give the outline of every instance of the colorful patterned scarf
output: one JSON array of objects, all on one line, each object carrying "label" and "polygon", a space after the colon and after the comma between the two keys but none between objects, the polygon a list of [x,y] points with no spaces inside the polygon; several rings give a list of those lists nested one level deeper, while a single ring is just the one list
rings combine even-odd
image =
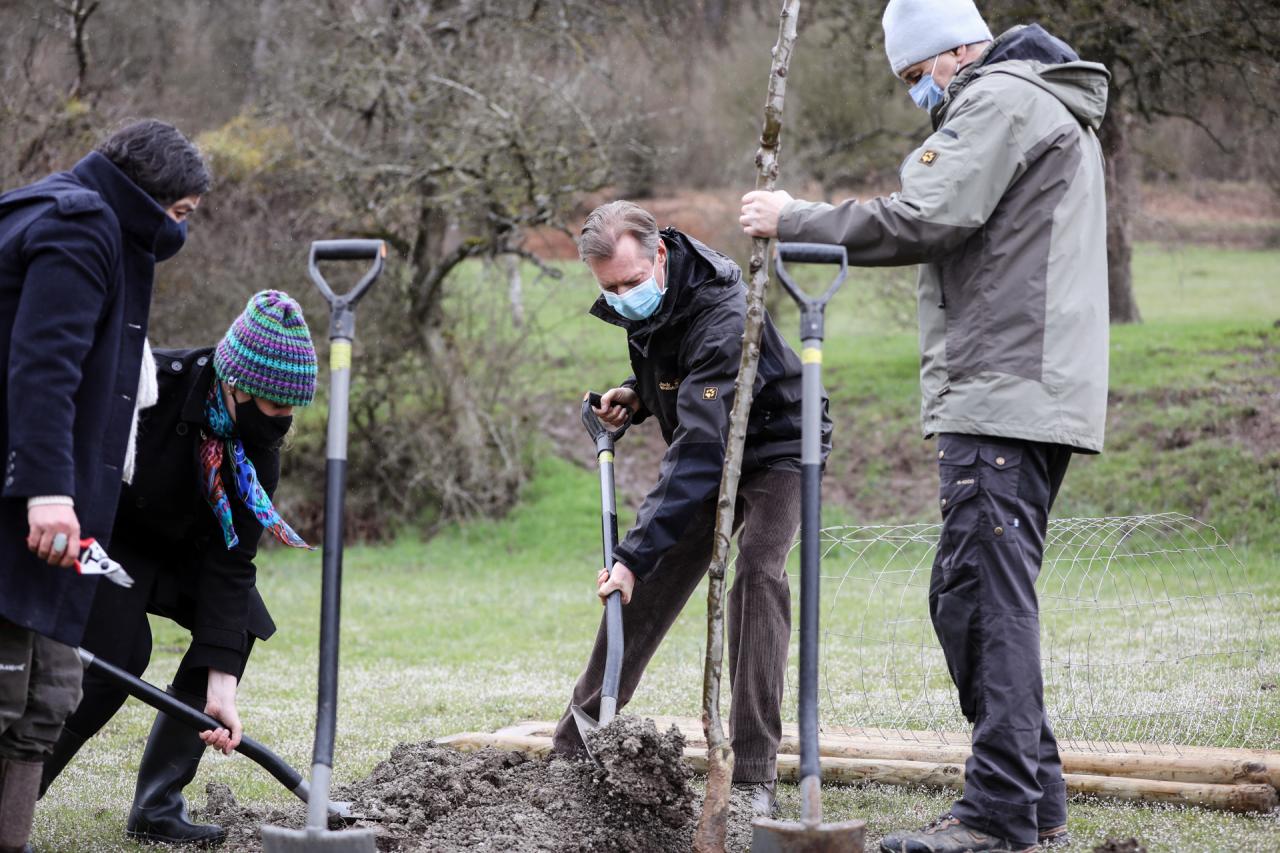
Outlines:
[{"label": "colorful patterned scarf", "polygon": [[246,455],[242,441],[235,434],[235,424],[227,408],[221,389],[221,383],[215,380],[205,406],[207,425],[214,435],[203,440],[198,448],[204,476],[202,483],[206,499],[220,524],[228,550],[235,547],[239,540],[234,527],[230,503],[221,478],[221,467],[225,452],[230,452],[238,497],[253,513],[262,526],[282,542],[293,547],[312,549],[282,518],[275,509],[270,498],[260,484],[254,466]]}]

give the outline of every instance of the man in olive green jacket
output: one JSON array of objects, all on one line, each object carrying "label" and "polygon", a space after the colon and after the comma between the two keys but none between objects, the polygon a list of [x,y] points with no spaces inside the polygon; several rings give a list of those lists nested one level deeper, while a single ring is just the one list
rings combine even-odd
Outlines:
[{"label": "man in olive green jacket", "polygon": [[749,235],[845,245],[851,264],[873,266],[917,263],[923,432],[939,439],[940,504],[943,522],[930,588],[930,613],[974,736],[964,795],[942,819],[920,831],[891,835],[881,845],[887,851],[1018,850],[1066,841],[1065,787],[1056,743],[1044,712],[1035,581],[1042,561],[1047,518],[1072,452],[1100,452],[1103,443],[1107,391],[1108,308],[1103,161],[1096,135],[1105,111],[1109,73],[1101,65],[1081,61],[1071,48],[1036,25],[1017,27],[994,40],[971,0],[891,0],[884,15],[886,46],[894,73],[910,86],[912,99],[929,111],[935,130],[901,167],[901,191],[885,198],[835,205],[797,201],[784,192],[751,192],[744,197],[741,222]]}]

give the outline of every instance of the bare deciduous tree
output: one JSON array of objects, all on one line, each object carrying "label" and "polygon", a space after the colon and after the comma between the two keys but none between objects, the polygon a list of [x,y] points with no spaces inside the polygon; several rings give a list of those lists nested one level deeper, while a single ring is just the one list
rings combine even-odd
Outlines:
[{"label": "bare deciduous tree", "polygon": [[414,376],[410,390],[365,382],[370,404],[353,407],[356,426],[375,444],[383,479],[404,484],[403,465],[420,472],[413,482],[446,519],[498,513],[514,502],[522,474],[522,412],[507,403],[511,371],[501,361],[501,340],[480,358],[453,322],[460,306],[451,302],[451,284],[467,258],[506,256],[532,258],[521,243],[526,229],[548,225],[566,231],[565,215],[584,196],[613,178],[611,155],[617,134],[633,120],[606,72],[605,36],[616,20],[577,0],[514,3],[488,0],[445,2],[331,2],[296,2],[281,13],[299,23],[313,67],[292,71],[292,83],[271,112],[296,132],[316,170],[332,179],[331,203],[340,205],[348,228],[388,240],[396,257],[376,320],[382,353],[367,361],[369,374]]}]

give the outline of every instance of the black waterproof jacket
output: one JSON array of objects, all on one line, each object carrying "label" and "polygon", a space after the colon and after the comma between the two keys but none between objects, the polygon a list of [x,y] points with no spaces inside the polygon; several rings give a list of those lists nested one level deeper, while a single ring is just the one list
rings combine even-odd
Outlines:
[{"label": "black waterproof jacket", "polygon": [[[718,492],[740,359],[746,311],[746,291],[739,267],[730,259],[671,227],[660,232],[668,253],[666,288],[659,310],[647,321],[630,321],[611,311],[602,295],[592,307],[591,314],[627,330],[633,376],[624,383],[636,390],[642,406],[633,419],[634,423],[654,416],[669,447],[661,464],[658,482],[643,502],[635,525],[614,550],[614,556],[644,581],[653,576],[662,556],[679,540],[695,510]],[[801,362],[766,314],[742,470],[743,476],[762,468],[801,468]],[[824,398],[823,458],[830,449],[831,424],[826,415]]]},{"label": "black waterproof jacket", "polygon": [[[231,460],[224,459],[222,477],[230,502],[239,544],[228,550],[221,528],[203,493],[198,452],[206,419],[204,406],[215,378],[212,362],[213,347],[187,350],[155,350],[159,395],[158,404],[144,411],[140,423],[134,478],[121,495],[113,536],[113,554],[138,581],[128,593],[147,596],[147,611],[172,619],[193,632],[193,644],[183,663],[189,667],[212,667],[239,677],[245,666],[249,635],[267,640],[276,630],[256,586],[255,554],[264,529],[236,494]],[[267,494],[273,495],[279,480],[279,447],[263,447],[245,441],[245,449]]]},{"label": "black waterproof jacket", "polygon": [[105,157],[93,152],[72,169],[0,196],[0,392],[7,408],[0,420],[0,448],[6,465],[0,501],[0,617],[72,646],[80,641],[98,579],[41,562],[26,549],[28,496],[71,495],[84,537],[94,537],[108,547],[134,409],[152,292],[156,245],[168,222],[164,210]]}]

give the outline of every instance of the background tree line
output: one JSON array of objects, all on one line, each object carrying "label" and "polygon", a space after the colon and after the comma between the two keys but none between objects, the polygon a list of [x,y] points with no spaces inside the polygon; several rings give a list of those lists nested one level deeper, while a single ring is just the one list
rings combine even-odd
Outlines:
[{"label": "background tree line", "polygon": [[[750,188],[777,3],[766,0],[643,0],[631,4],[581,0],[252,0],[8,0],[0,9],[0,187],[12,187],[74,162],[102,132],[125,118],[156,114],[196,137],[212,161],[217,182],[178,261],[163,267],[153,314],[153,339],[160,345],[212,344],[251,291],[279,286],[305,301],[316,336],[323,337],[322,309],[299,274],[309,240],[336,233],[384,237],[396,261],[363,315],[354,427],[368,446],[351,478],[356,522],[367,535],[504,511],[517,499],[540,413],[518,366],[528,360],[537,336],[509,333],[520,321],[520,260],[556,277],[530,233],[571,232],[591,202],[607,195],[658,197],[675,192]],[[1280,8],[1271,0],[1115,0],[985,0],[979,4],[996,33],[1015,23],[1036,20],[1114,72],[1112,101],[1101,139],[1108,157],[1113,319],[1140,319],[1127,279],[1133,208],[1141,178],[1200,178],[1265,183],[1280,192],[1280,153],[1273,141],[1280,83]],[[835,198],[870,189],[891,190],[900,159],[928,132],[927,122],[889,73],[880,41],[881,0],[810,0],[804,4],[783,136],[783,186]],[[317,520],[323,434],[304,418],[289,455],[292,512]],[[707,238],[740,257],[748,250],[732,216],[719,215]],[[464,295],[477,286],[510,293],[511,312],[482,312]]]}]

